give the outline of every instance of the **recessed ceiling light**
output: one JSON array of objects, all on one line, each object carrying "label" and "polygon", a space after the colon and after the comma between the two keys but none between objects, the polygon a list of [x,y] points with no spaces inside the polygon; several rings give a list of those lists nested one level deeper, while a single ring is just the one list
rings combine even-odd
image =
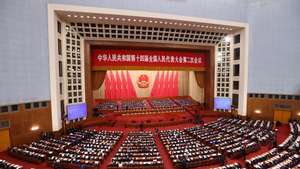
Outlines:
[{"label": "recessed ceiling light", "polygon": [[71,15],[69,14],[66,16],[71,17]]},{"label": "recessed ceiling light", "polygon": [[110,20],[114,20],[113,16],[112,18],[111,16]]},{"label": "recessed ceiling light", "polygon": [[93,16],[93,19],[96,19],[96,16]]},{"label": "recessed ceiling light", "polygon": [[135,22],[138,20],[134,19],[132,20]]},{"label": "recessed ceiling light", "polygon": [[158,23],[159,22],[155,20],[154,23]]},{"label": "recessed ceiling light", "polygon": [[121,20],[119,19],[121,18],[116,18],[117,21]]},{"label": "recessed ceiling light", "polygon": [[76,18],[79,16],[75,15],[73,16]]},{"label": "recessed ceiling light", "polygon": [[144,21],[145,22],[147,22],[146,18]]},{"label": "recessed ceiling light", "polygon": [[149,23],[152,23],[154,21],[150,20],[149,19]]},{"label": "recessed ceiling light", "polygon": [[101,15],[99,18],[98,16],[98,19],[102,19]]},{"label": "recessed ceiling light", "polygon": [[108,20],[108,17],[104,17],[105,20]]},{"label": "recessed ceiling light", "polygon": [[128,17],[127,21],[131,21],[130,17],[129,19]]},{"label": "recessed ceiling light", "polygon": [[90,16],[85,16],[88,18],[90,18]]},{"label": "recessed ceiling light", "polygon": [[141,18],[140,20],[139,18],[138,22],[142,22]]},{"label": "recessed ceiling light", "polygon": [[81,15],[80,18],[84,18],[85,17]]},{"label": "recessed ceiling light", "polygon": [[125,21],[127,19],[123,18],[122,17],[122,21]]},{"label": "recessed ceiling light", "polygon": [[232,39],[228,36],[227,36],[224,38],[225,42],[230,42],[231,40]]}]

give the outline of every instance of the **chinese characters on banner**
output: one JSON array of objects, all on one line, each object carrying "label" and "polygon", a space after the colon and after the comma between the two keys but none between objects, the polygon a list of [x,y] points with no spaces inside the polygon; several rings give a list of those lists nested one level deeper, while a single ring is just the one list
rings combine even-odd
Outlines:
[{"label": "chinese characters on banner", "polygon": [[193,67],[198,68],[206,66],[206,54],[202,53],[185,52],[165,51],[161,51],[139,50],[115,50],[111,49],[107,50],[95,49],[97,50],[92,50],[91,54],[92,58],[92,66],[95,67],[119,66],[141,66],[164,67]]}]

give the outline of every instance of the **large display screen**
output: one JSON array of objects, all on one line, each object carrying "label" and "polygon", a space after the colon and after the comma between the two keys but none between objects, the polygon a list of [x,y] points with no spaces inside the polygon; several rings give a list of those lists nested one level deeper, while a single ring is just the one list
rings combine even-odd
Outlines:
[{"label": "large display screen", "polygon": [[218,97],[220,98],[214,98],[214,109],[221,109],[230,110],[231,108],[232,103],[232,99],[230,98],[224,98]]},{"label": "large display screen", "polygon": [[87,107],[86,103],[82,103],[80,104],[72,104],[67,106],[67,117],[68,121],[69,121],[81,118],[85,118],[87,115]]}]

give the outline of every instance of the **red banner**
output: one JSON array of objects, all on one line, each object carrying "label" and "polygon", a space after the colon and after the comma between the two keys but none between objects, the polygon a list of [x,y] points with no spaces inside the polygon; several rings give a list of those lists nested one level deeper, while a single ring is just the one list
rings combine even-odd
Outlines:
[{"label": "red banner", "polygon": [[206,55],[202,53],[183,52],[167,51],[161,51],[139,50],[115,50],[111,49],[109,50],[105,50],[95,49],[97,50],[92,50],[91,54],[92,58],[92,66],[95,67],[121,66],[138,66],[145,67],[143,66],[158,67],[189,67],[200,68],[206,66]]}]

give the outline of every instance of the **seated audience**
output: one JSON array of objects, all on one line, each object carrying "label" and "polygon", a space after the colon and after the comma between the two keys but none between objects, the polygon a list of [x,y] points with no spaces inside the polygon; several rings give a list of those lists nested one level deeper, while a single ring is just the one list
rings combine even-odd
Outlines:
[{"label": "seated audience", "polygon": [[0,159],[0,169],[23,169],[23,166],[18,165],[8,162],[4,160]]},{"label": "seated audience", "polygon": [[125,141],[119,149],[116,155],[113,157],[112,162],[109,166],[109,168],[145,168],[149,167],[149,169],[152,168],[163,168],[163,163],[159,152],[156,145],[152,132],[132,132],[128,134],[128,136]]}]

